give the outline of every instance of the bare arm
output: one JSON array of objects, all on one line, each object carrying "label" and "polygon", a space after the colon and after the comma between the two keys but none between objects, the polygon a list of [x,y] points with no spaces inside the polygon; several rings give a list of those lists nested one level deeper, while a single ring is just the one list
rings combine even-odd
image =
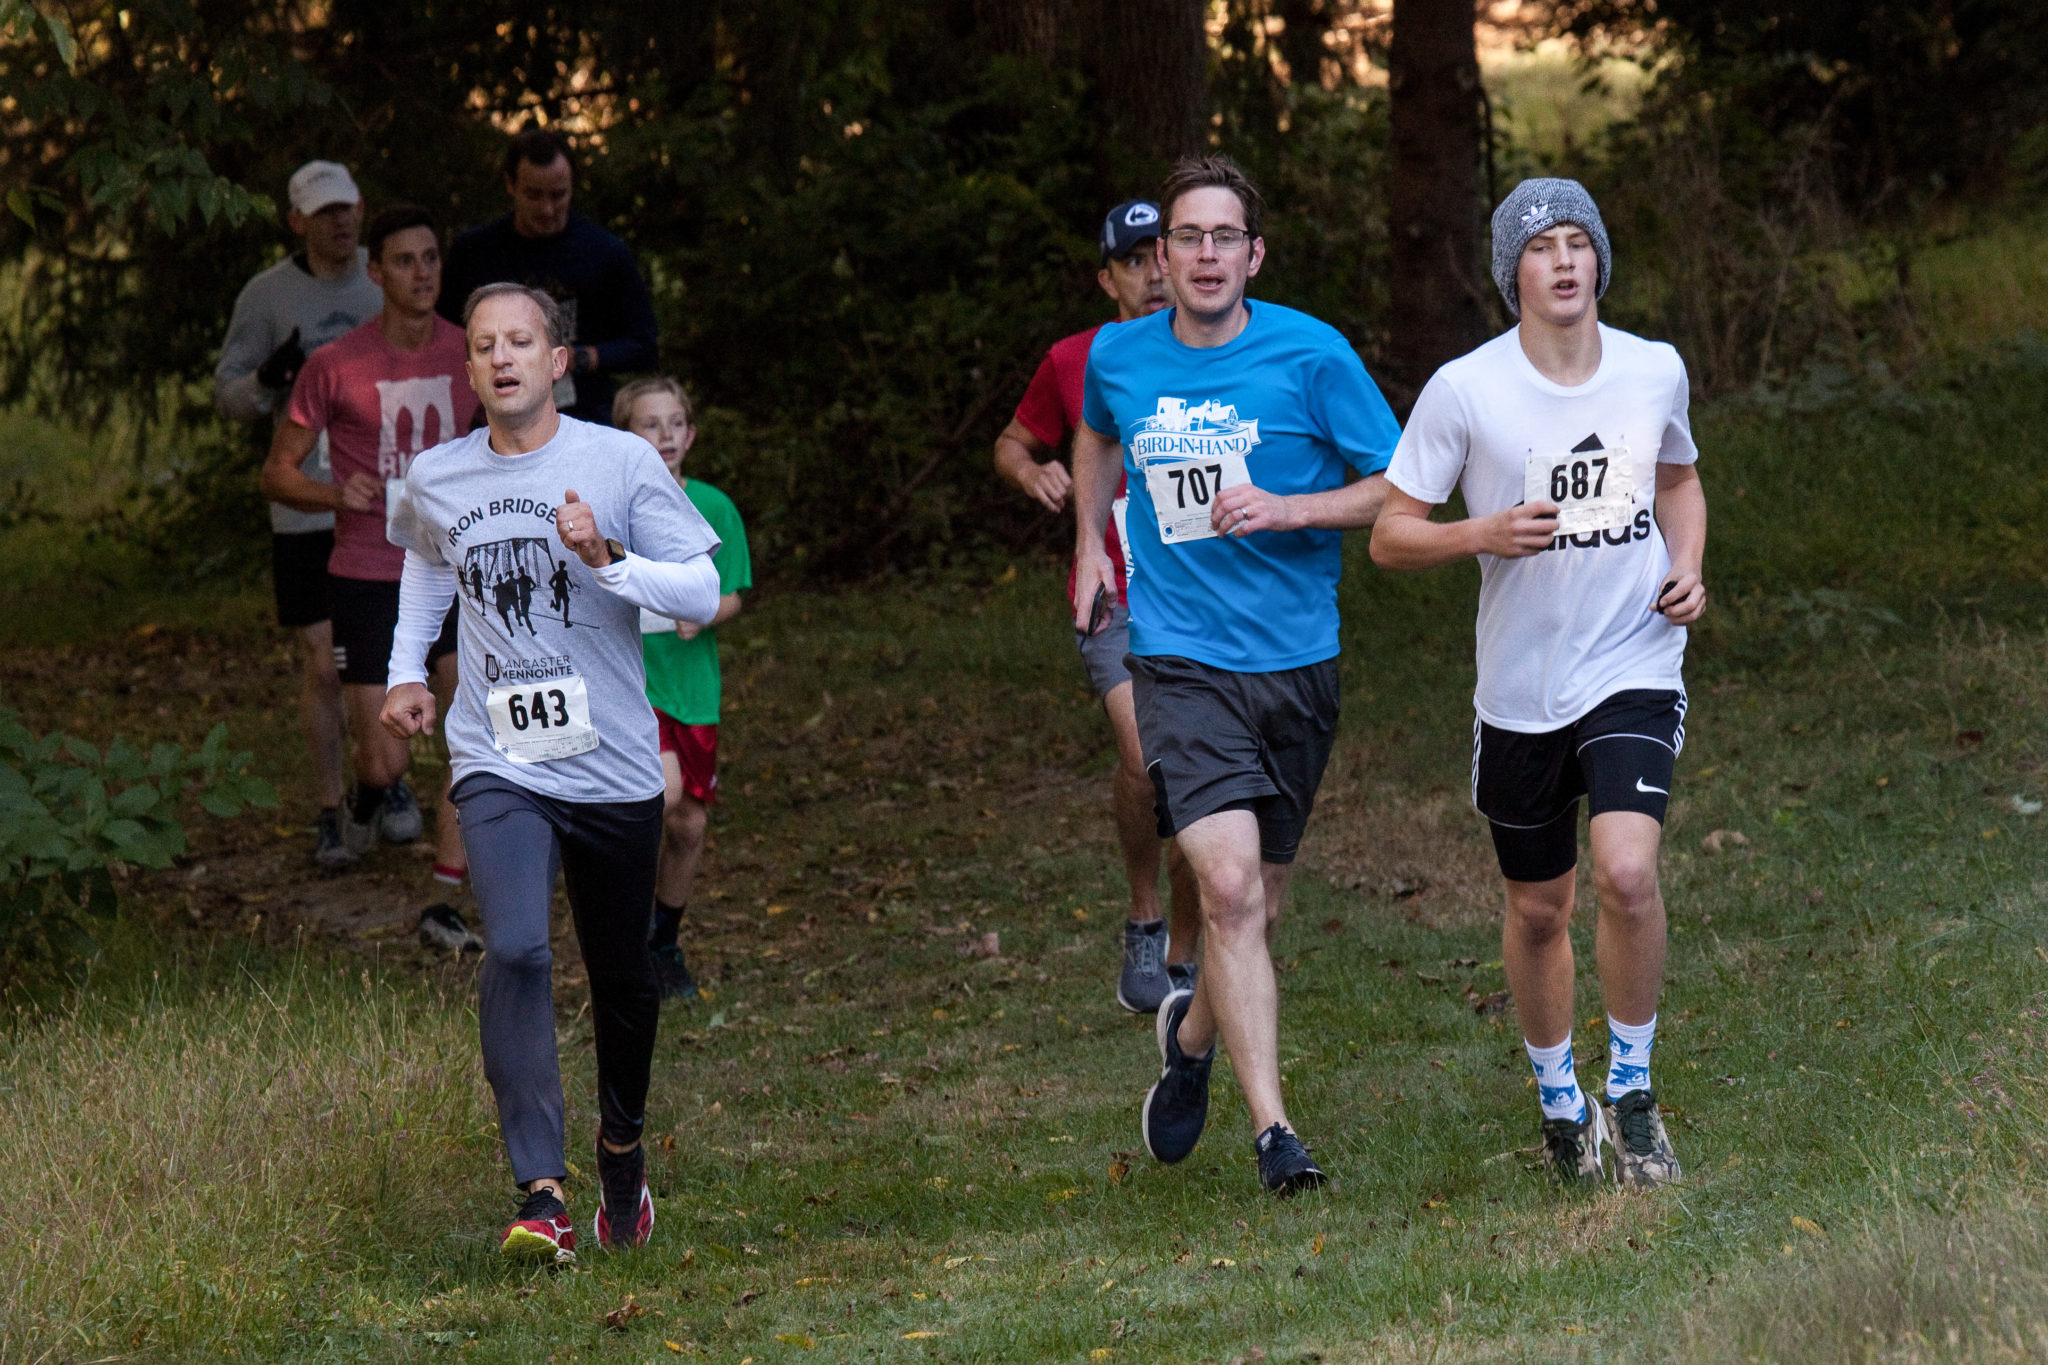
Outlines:
[{"label": "bare arm", "polygon": [[1077,525],[1074,587],[1075,629],[1086,631],[1097,591],[1116,592],[1115,570],[1105,548],[1105,537],[1122,472],[1121,445],[1112,438],[1095,431],[1084,422],[1078,426],[1073,442],[1074,486]]},{"label": "bare arm", "polygon": [[318,442],[319,433],[287,419],[279,423],[260,476],[260,490],[267,499],[304,512],[347,510],[366,512],[374,510],[384,490],[376,480],[363,472],[352,475],[346,484],[339,486],[310,479],[299,468]]},{"label": "bare arm", "polygon": [[1211,525],[1219,534],[1241,538],[1254,532],[1311,529],[1350,530],[1373,526],[1391,489],[1383,473],[1376,473],[1336,489],[1311,494],[1277,495],[1247,484],[1224,489],[1212,506]]},{"label": "bare arm", "polygon": [[1706,592],[1701,578],[1707,527],[1707,507],[1700,478],[1694,464],[1657,464],[1656,515],[1673,567],[1655,607],[1676,625],[1687,625],[1700,618],[1706,604]]},{"label": "bare arm", "polygon": [[716,613],[709,623],[702,626],[686,621],[677,621],[674,631],[684,640],[692,639],[703,630],[718,627],[735,617],[741,610],[741,592],[733,591],[721,595]]},{"label": "bare arm", "polygon": [[994,465],[1001,476],[1054,513],[1063,512],[1073,481],[1066,468],[1054,457],[1054,451],[1014,417],[994,443]]},{"label": "bare arm", "polygon": [[1556,535],[1557,506],[1547,501],[1521,504],[1486,517],[1447,522],[1433,522],[1429,517],[1435,506],[1390,486],[1371,539],[1370,550],[1374,563],[1384,569],[1416,571],[1438,567],[1484,553],[1504,558],[1520,558],[1543,551]]}]

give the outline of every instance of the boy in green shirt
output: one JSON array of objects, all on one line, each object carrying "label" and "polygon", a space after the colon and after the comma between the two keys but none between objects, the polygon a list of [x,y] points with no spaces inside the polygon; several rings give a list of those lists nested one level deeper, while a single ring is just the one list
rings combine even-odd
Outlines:
[{"label": "boy in green shirt", "polygon": [[752,587],[750,559],[742,520],[728,495],[703,481],[685,478],[680,467],[696,436],[687,394],[675,379],[655,376],[626,383],[615,396],[614,425],[646,438],[722,542],[712,559],[719,577],[720,604],[710,626],[700,627],[642,611],[642,633],[647,692],[657,717],[666,786],[663,833],[650,938],[664,997],[691,998],[699,993],[677,940],[701,858],[710,803],[715,799],[717,732],[721,686],[716,629],[740,612],[742,593]]}]

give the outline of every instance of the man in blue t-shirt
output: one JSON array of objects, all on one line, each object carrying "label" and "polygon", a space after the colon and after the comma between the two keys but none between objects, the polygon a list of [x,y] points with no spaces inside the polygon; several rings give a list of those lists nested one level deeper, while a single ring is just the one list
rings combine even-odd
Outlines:
[{"label": "man in blue t-shirt", "polygon": [[1206,1119],[1209,1071],[1220,1037],[1249,1104],[1261,1183],[1278,1194],[1321,1185],[1325,1177],[1287,1120],[1280,1093],[1276,981],[1267,941],[1334,737],[1338,711],[1338,584],[1343,530],[1370,527],[1387,492],[1383,471],[1400,436],[1397,422],[1355,353],[1335,329],[1296,311],[1243,298],[1264,257],[1258,191],[1228,157],[1183,160],[1159,195],[1166,226],[1159,248],[1178,306],[1100,333],[1091,350],[1073,455],[1077,511],[1076,626],[1083,630],[1098,586],[1115,584],[1102,538],[1120,475],[1127,478],[1131,670],[1140,735],[1162,837],[1175,837],[1200,882],[1204,956],[1196,989],[1175,991],[1157,1012],[1162,1074],[1146,1095],[1141,1121],[1149,1151],[1163,1162],[1179,1162],[1196,1146]]}]

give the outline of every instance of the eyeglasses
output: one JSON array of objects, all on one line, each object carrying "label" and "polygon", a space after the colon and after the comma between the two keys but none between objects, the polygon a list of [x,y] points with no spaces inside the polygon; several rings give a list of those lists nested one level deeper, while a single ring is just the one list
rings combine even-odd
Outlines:
[{"label": "eyeglasses", "polygon": [[1244,248],[1250,240],[1250,232],[1238,227],[1221,227],[1207,230],[1191,226],[1181,226],[1168,231],[1165,236],[1172,247],[1185,251],[1200,250],[1205,237],[1210,239],[1218,252],[1231,252]]}]

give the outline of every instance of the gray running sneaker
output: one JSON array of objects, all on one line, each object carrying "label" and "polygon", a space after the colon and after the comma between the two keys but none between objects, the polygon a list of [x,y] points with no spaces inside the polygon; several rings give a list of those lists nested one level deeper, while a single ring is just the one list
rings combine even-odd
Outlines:
[{"label": "gray running sneaker", "polygon": [[1195,961],[1185,963],[1169,963],[1166,968],[1173,992],[1184,990],[1191,992],[1197,987],[1200,966]]},{"label": "gray running sneaker", "polygon": [[405,778],[400,778],[387,792],[377,820],[379,834],[386,843],[403,844],[415,842],[422,836],[424,828],[422,812]]},{"label": "gray running sneaker", "polygon": [[1617,1184],[1646,1189],[1680,1182],[1683,1174],[1661,1119],[1654,1090],[1634,1090],[1606,1106],[1608,1121],[1613,1131]]},{"label": "gray running sneaker", "polygon": [[1155,1013],[1172,988],[1164,961],[1168,938],[1167,923],[1162,919],[1144,923],[1126,922],[1124,933],[1124,956],[1117,994],[1118,1003],[1127,1011],[1134,1013]]},{"label": "gray running sneaker", "polygon": [[1599,1148],[1612,1140],[1607,1131],[1602,1107],[1589,1098],[1585,1101],[1586,1119],[1578,1122],[1567,1119],[1545,1119],[1542,1125],[1545,1164],[1556,1182],[1568,1188],[1591,1188],[1601,1183],[1605,1175]]},{"label": "gray running sneaker", "polygon": [[338,812],[333,809],[321,809],[316,821],[316,846],[312,858],[319,867],[332,870],[345,868],[355,861],[355,855],[344,845]]}]

